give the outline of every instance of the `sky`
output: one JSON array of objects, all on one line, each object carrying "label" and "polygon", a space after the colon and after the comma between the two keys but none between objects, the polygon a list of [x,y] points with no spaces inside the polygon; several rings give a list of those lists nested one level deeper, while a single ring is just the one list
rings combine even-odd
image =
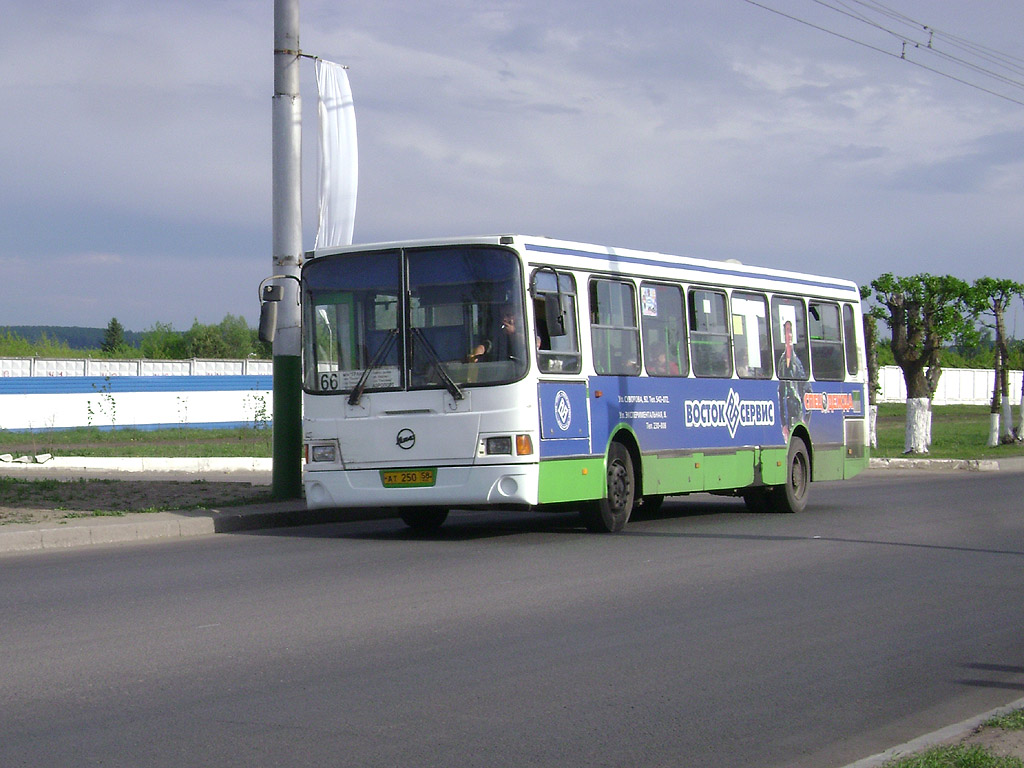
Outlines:
[{"label": "sky", "polygon": [[[714,0],[448,0],[300,0],[301,50],[348,66],[358,129],[359,184],[354,241],[360,243],[423,237],[520,233],[818,273],[867,283],[884,272],[1004,277],[1024,282],[1020,249],[1024,233],[1024,5],[1014,0],[968,3],[957,0]],[[271,273],[271,104],[273,93],[273,3],[236,0],[7,0],[0,35],[0,325],[106,325],[113,316],[135,332],[168,323],[178,330],[239,314],[256,325],[259,281]],[[302,74],[304,249],[313,247],[316,219],[316,99],[313,63],[305,60]]]}]

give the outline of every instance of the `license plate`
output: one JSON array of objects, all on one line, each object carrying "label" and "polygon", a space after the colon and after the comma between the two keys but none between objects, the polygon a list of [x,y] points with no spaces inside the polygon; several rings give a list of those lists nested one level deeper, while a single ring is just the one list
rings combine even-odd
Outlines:
[{"label": "license plate", "polygon": [[435,485],[436,477],[436,468],[419,468],[415,469],[389,470],[381,470],[382,485],[387,488],[406,487],[430,487]]}]

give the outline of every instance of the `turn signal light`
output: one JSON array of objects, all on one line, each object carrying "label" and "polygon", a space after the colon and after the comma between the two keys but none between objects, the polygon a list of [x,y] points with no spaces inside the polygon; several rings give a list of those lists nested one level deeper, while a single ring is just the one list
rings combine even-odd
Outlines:
[{"label": "turn signal light", "polygon": [[516,453],[520,456],[533,455],[533,450],[532,440],[529,434],[521,434],[516,436]]}]

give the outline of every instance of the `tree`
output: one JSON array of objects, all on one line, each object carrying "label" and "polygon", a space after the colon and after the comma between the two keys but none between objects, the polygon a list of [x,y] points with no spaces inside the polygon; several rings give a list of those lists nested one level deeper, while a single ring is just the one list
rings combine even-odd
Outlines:
[{"label": "tree", "polygon": [[246,359],[253,350],[252,346],[253,334],[243,316],[234,316],[227,314],[218,326],[219,331],[226,347],[228,357],[235,359]]},{"label": "tree", "polygon": [[[877,447],[877,433],[876,429],[877,417],[877,395],[880,390],[879,375],[878,344],[876,318],[869,313],[865,313],[862,318],[865,344],[867,351],[868,398],[869,408],[869,435],[872,448]],[[871,288],[866,286],[860,286],[861,300],[867,300],[871,295]]]},{"label": "tree", "polygon": [[185,349],[184,335],[180,332],[174,331],[170,323],[155,322],[152,327],[144,332],[140,342],[140,349],[143,357],[149,359],[183,359],[188,356]]},{"label": "tree", "polygon": [[228,357],[228,348],[218,326],[202,324],[196,319],[190,329],[184,335],[184,339],[186,356],[194,358],[221,359]]},{"label": "tree", "polygon": [[[1012,413],[1009,398],[1009,365],[1010,351],[1005,327],[1004,314],[1015,298],[1024,297],[1024,284],[1010,280],[984,277],[975,281],[971,288],[969,298],[971,308],[985,327],[994,331],[993,353],[994,386],[991,404],[991,421],[989,446],[994,446],[1002,442],[1012,442],[1015,437],[1012,422]],[[1002,410],[1002,429],[1000,429],[1000,414]]]},{"label": "tree", "polygon": [[117,318],[113,317],[109,322],[106,328],[103,341],[101,345],[101,350],[105,353],[112,354],[122,351],[127,345],[125,341],[124,328]]},{"label": "tree", "polygon": [[890,346],[896,363],[902,370],[907,389],[907,427],[905,453],[927,453],[930,442],[931,411],[930,404],[941,375],[941,353],[944,342],[961,336],[969,338],[974,326],[965,315],[968,305],[969,286],[962,280],[949,276],[935,276],[925,273],[909,277],[896,277],[891,273],[885,273],[870,283],[879,305],[871,310],[873,315],[887,324],[891,332]]}]

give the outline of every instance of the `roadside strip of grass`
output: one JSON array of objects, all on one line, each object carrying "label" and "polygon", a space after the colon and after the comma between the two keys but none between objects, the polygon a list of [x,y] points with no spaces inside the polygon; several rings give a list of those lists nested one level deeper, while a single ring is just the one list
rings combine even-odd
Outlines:
[{"label": "roadside strip of grass", "polygon": [[[993,754],[991,750],[980,744],[959,744],[950,746],[937,747],[917,754],[904,757],[885,763],[883,768],[1024,768],[1024,760],[1018,757],[1006,757]],[[1000,729],[1010,731],[1024,731],[1024,710],[1017,710],[1010,713],[987,720],[980,729]]]},{"label": "roadside strip of grass", "polygon": [[269,458],[272,454],[272,428],[241,427],[232,429],[169,428],[154,430],[132,428],[100,429],[92,426],[67,430],[14,431],[0,430],[0,454],[9,454],[13,456],[49,454],[57,456],[104,457],[242,457]]},{"label": "roadside strip of grass", "polygon": [[[932,446],[926,458],[975,460],[1020,457],[1024,456],[1024,442],[987,448],[990,418],[990,409],[986,406],[952,405],[933,407],[932,420]],[[876,426],[878,446],[870,452],[873,457],[886,458],[904,457],[906,408],[904,403],[879,405]],[[1015,407],[1014,418],[1019,420],[1019,412]]]}]

